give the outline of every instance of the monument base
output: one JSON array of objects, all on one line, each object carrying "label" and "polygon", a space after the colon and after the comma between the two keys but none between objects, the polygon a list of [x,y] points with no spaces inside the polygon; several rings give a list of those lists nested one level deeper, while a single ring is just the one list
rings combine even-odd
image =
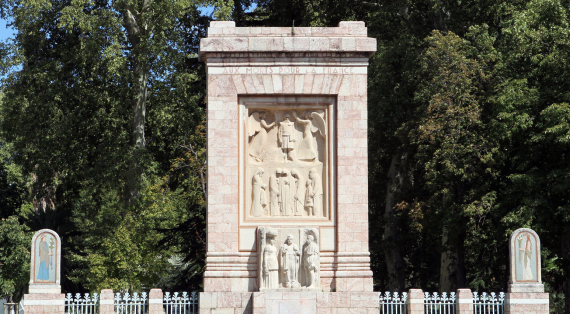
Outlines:
[{"label": "monument base", "polygon": [[525,293],[523,292],[532,293],[544,293],[544,285],[540,283],[537,283],[533,284],[509,284],[508,291],[514,293]]},{"label": "monument base", "polygon": [[65,294],[61,293],[33,293],[24,295],[23,306],[24,312],[27,314],[60,314],[64,313],[65,309]]},{"label": "monument base", "polygon": [[204,292],[200,293],[200,314],[226,313],[230,314],[274,314],[297,313],[302,314],[331,313],[372,313],[377,314],[379,310],[379,292],[333,292],[313,291],[307,290],[305,291],[276,291],[254,292]]},{"label": "monument base", "polygon": [[549,314],[549,293],[514,293],[510,292],[506,294],[504,304],[504,313],[507,314],[521,313],[528,314]]}]

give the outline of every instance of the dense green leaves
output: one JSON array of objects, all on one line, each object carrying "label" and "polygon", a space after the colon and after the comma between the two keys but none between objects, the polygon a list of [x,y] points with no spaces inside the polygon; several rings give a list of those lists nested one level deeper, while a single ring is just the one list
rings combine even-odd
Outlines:
[{"label": "dense green leaves", "polygon": [[0,223],[0,297],[5,297],[11,300],[15,299],[17,302],[22,296],[22,292],[30,277],[30,249],[31,237],[26,231],[25,226],[21,225],[16,216],[11,216],[7,218],[1,218]]}]

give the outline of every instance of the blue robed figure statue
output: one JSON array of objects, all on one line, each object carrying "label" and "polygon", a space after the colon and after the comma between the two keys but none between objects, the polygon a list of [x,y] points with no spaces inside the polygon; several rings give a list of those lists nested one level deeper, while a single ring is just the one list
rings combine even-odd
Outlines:
[{"label": "blue robed figure statue", "polygon": [[38,281],[49,281],[49,274],[50,258],[51,252],[49,252],[48,246],[46,240],[46,236],[42,235],[40,239],[42,240],[39,244],[39,251],[40,263],[39,270],[37,278]]}]

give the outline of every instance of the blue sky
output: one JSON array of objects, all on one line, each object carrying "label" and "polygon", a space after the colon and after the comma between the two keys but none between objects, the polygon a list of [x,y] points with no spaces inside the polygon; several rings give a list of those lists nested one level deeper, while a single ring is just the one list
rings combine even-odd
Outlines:
[{"label": "blue sky", "polygon": [[10,37],[13,37],[14,33],[14,30],[11,28],[7,27],[8,21],[4,19],[0,19],[0,40],[4,41],[6,39]]},{"label": "blue sky", "polygon": [[[10,22],[4,19],[0,19],[0,40],[3,41],[10,37],[14,37],[14,30],[6,25]],[[214,7],[212,6],[206,6],[208,7],[203,7],[199,8],[202,14],[205,15],[209,15],[213,13]],[[251,7],[246,10],[248,12],[252,11],[257,6],[254,3]]]}]

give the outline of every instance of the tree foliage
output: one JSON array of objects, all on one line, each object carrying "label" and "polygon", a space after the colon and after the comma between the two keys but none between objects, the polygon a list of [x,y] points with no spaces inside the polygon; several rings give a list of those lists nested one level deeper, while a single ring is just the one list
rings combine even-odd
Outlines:
[{"label": "tree foliage", "polygon": [[19,222],[17,216],[11,216],[7,218],[1,218],[0,225],[0,296],[8,298],[9,301],[19,300],[22,296],[22,292],[29,279],[30,263],[30,249],[31,237],[26,231],[26,227]]}]

